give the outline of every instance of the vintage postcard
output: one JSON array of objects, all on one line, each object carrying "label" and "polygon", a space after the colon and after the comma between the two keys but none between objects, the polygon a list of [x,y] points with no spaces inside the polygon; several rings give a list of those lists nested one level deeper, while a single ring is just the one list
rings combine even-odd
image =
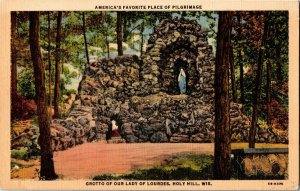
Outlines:
[{"label": "vintage postcard", "polygon": [[71,2],[66,0],[56,1],[4,1],[0,2],[1,38],[1,88],[0,189],[31,190],[228,190],[299,190],[299,6],[297,1],[173,1],[88,1],[80,0]]}]

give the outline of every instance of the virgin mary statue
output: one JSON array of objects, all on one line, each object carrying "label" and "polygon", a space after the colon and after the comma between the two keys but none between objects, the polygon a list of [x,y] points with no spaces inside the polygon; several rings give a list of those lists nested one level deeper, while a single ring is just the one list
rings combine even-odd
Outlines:
[{"label": "virgin mary statue", "polygon": [[185,94],[186,92],[186,75],[183,69],[181,67],[180,72],[178,78],[178,84],[180,92],[180,94]]}]

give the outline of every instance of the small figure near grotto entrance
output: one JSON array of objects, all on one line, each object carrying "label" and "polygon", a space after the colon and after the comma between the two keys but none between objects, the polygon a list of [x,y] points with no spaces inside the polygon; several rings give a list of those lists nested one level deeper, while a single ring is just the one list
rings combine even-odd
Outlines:
[{"label": "small figure near grotto entrance", "polygon": [[112,120],[112,137],[120,137],[120,135],[118,127],[116,124],[116,121],[114,120]]},{"label": "small figure near grotto entrance", "polygon": [[113,137],[120,137],[120,135],[118,127],[115,120],[112,120],[109,125],[108,131],[106,135],[106,140],[109,140]]},{"label": "small figure near grotto entrance", "polygon": [[120,130],[118,126],[119,123],[120,125],[118,118],[118,116],[113,116],[109,124],[108,131],[106,135],[107,144],[108,143],[125,143],[126,141],[121,136]]},{"label": "small figure near grotto entrance", "polygon": [[180,70],[180,72],[178,76],[178,84],[180,92],[180,94],[185,94],[186,92],[186,75],[182,67]]}]

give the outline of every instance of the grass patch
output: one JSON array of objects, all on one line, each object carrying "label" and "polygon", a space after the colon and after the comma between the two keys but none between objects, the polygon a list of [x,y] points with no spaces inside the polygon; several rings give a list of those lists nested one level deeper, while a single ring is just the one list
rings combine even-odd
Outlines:
[{"label": "grass patch", "polygon": [[107,174],[103,174],[101,175],[97,175],[92,178],[94,180],[119,180],[122,178],[116,175]]},{"label": "grass patch", "polygon": [[122,179],[129,180],[205,180],[212,179],[212,174],[213,156],[211,155],[182,154],[166,159],[163,165],[154,167],[147,169],[138,169],[128,174],[121,175],[117,175],[107,174],[98,175],[92,178],[94,180],[118,180]]},{"label": "grass patch", "polygon": [[13,162],[15,161],[11,162],[11,169],[17,166],[20,168],[28,168],[34,166],[34,164],[22,164],[18,162]]},{"label": "grass patch", "polygon": [[28,151],[25,149],[22,148],[18,150],[11,150],[11,158],[19,159],[24,160],[28,160]]}]

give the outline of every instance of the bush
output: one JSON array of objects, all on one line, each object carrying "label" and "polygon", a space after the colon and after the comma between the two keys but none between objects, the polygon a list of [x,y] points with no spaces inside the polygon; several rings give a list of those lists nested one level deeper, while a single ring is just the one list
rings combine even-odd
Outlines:
[{"label": "bush", "polygon": [[11,115],[12,119],[29,119],[34,115],[36,114],[37,110],[37,106],[34,100],[30,99],[26,99],[25,97],[21,96],[19,96],[16,100],[12,100],[11,106],[12,105],[11,111]]},{"label": "bush", "polygon": [[31,67],[25,67],[21,69],[19,73],[18,71],[18,88],[21,96],[25,96],[27,98],[33,99],[35,96],[35,92],[34,75],[33,68]]},{"label": "bush", "polygon": [[28,158],[28,153],[26,149],[22,149],[22,148],[18,150],[11,150],[11,158],[19,159],[23,160],[27,160]]}]

